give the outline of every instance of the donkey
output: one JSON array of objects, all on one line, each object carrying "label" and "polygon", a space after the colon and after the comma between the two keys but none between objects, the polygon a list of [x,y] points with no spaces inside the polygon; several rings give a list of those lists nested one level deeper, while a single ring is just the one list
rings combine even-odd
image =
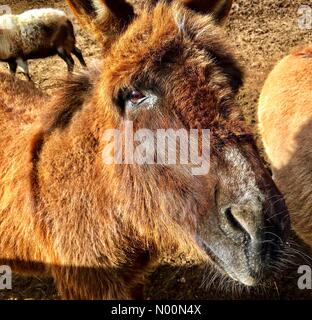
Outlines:
[{"label": "donkey", "polygon": [[312,82],[312,45],[296,50],[278,63],[267,79],[261,93],[258,110],[259,126],[265,149],[272,166],[275,181],[284,194],[288,205],[293,228],[301,239],[312,247],[312,189],[311,185],[312,177]]},{"label": "donkey", "polygon": [[[188,1],[184,3],[159,3],[154,6],[148,6],[138,14],[134,14],[134,8],[125,1],[99,1],[68,0],[70,6],[81,22],[96,32],[99,39],[103,31],[103,54],[101,63],[66,80],[50,101],[31,89],[27,82],[18,81],[8,87],[9,75],[2,75],[0,83],[0,131],[1,135],[0,162],[1,181],[0,190],[0,264],[7,264],[21,272],[44,272],[52,276],[63,299],[128,299],[141,298],[146,275],[155,267],[161,255],[172,250],[192,252],[199,262],[215,268],[235,281],[252,287],[267,278],[280,260],[289,228],[289,220],[284,201],[260,157],[250,130],[243,120],[241,112],[235,101],[235,95],[242,82],[242,71],[226,42],[223,32],[219,25],[228,15],[230,0],[215,1],[213,6],[207,1]],[[210,169],[207,174],[193,175],[188,164],[110,164],[103,161],[103,150],[111,143],[103,138],[108,129],[117,129],[125,134],[125,121],[132,121],[134,129],[185,129],[210,129],[211,149]],[[107,16],[116,28],[112,39],[105,33]],[[45,107],[38,121],[35,110],[40,110],[45,99]]]}]

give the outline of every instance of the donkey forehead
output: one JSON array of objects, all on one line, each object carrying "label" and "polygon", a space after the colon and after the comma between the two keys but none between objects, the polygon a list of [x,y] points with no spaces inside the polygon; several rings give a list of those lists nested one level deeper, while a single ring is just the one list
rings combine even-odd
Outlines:
[{"label": "donkey forehead", "polygon": [[[213,44],[222,42],[220,40],[219,28],[214,24],[212,19],[209,15],[203,16],[195,14],[178,6],[173,6],[169,10],[167,6],[157,6],[153,11],[143,11],[127,30],[112,47],[105,66],[106,70],[112,75],[110,82],[112,83],[118,80],[123,83],[139,72],[146,71],[150,72],[153,68],[164,64],[169,59],[177,63],[187,57],[201,56],[207,63],[214,59],[209,59],[209,54],[205,54],[204,48],[213,50]],[[203,63],[199,65],[203,68]]]}]

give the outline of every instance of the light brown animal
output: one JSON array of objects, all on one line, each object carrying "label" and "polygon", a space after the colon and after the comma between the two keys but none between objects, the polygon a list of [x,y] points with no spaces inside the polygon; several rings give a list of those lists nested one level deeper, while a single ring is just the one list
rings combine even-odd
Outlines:
[{"label": "light brown animal", "polygon": [[296,50],[279,62],[266,80],[260,96],[258,113],[260,130],[264,144],[265,150],[272,165],[274,179],[284,194],[291,216],[292,226],[299,236],[312,247],[312,123],[312,45]]},{"label": "light brown animal", "polygon": [[[106,48],[101,61],[95,69],[66,80],[50,101],[24,82],[12,80],[8,75],[0,75],[0,264],[7,264],[23,272],[45,272],[52,275],[63,298],[88,299],[120,299],[140,297],[144,278],[164,252],[169,252],[174,248],[185,251],[191,248],[201,263],[216,267],[222,273],[245,285],[255,285],[269,276],[282,255],[289,225],[288,216],[284,201],[262,162],[249,129],[242,119],[241,111],[235,102],[235,94],[242,83],[242,72],[218,25],[227,15],[230,1],[220,1],[213,6],[205,1],[188,1],[187,5],[161,3],[145,9],[135,17],[131,5],[115,6],[112,1],[95,1],[100,11],[95,11],[94,3],[89,1],[69,0],[74,13],[100,34],[106,31],[101,20],[103,12],[109,12],[123,27],[109,46],[103,42]],[[211,162],[209,174],[194,176],[186,164],[122,165],[104,163],[102,153],[108,142],[102,138],[107,129],[115,128],[123,132],[126,119],[133,122],[135,129],[211,129]],[[36,120],[35,113],[43,104],[47,100],[41,120]],[[204,273],[202,277],[206,279],[210,274]],[[25,112],[19,112],[22,104]],[[25,95],[19,94],[22,88]]]},{"label": "light brown animal", "polygon": [[50,8],[42,8],[40,9],[34,9],[26,11],[19,15],[7,14],[0,17],[0,61],[8,63],[12,74],[16,73],[19,66],[29,81],[31,79],[27,61],[30,59],[38,59],[58,55],[67,63],[69,73],[73,71],[75,62],[70,54],[74,54],[79,60],[82,66],[87,67],[81,52],[77,47],[73,24],[63,11]]}]

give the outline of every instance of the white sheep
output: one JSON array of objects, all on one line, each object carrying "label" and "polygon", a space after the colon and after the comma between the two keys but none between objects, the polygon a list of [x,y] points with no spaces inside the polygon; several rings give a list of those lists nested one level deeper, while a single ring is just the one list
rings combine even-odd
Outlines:
[{"label": "white sheep", "polygon": [[11,73],[15,74],[18,66],[29,80],[31,80],[29,73],[27,60],[32,59],[46,58],[51,56],[58,55],[67,63],[68,71],[72,73],[74,66],[74,61],[70,53],[75,55],[79,60],[81,64],[85,67],[86,65],[81,52],[76,46],[76,42],[73,25],[72,23],[63,11],[49,8],[44,8],[40,9],[35,9],[27,11],[19,15],[7,14],[0,16],[0,61],[7,62],[9,65]]}]

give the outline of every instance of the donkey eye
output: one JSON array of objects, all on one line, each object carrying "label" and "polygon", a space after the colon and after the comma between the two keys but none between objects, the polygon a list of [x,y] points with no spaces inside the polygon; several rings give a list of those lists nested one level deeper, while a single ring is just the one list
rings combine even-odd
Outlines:
[{"label": "donkey eye", "polygon": [[131,91],[129,95],[129,99],[128,100],[133,104],[138,104],[145,98],[147,97],[140,91],[134,90],[132,91]]},{"label": "donkey eye", "polygon": [[144,109],[150,109],[156,106],[157,105],[158,97],[156,94],[150,91],[146,90],[142,90],[134,89],[129,90],[121,89],[115,101],[121,113],[134,111],[142,107],[144,107]]},{"label": "donkey eye", "polygon": [[147,100],[148,97],[142,92],[137,90],[132,90],[134,91],[129,92],[128,96],[125,102],[125,105],[126,109],[130,110],[135,108],[137,107],[146,100]]}]

